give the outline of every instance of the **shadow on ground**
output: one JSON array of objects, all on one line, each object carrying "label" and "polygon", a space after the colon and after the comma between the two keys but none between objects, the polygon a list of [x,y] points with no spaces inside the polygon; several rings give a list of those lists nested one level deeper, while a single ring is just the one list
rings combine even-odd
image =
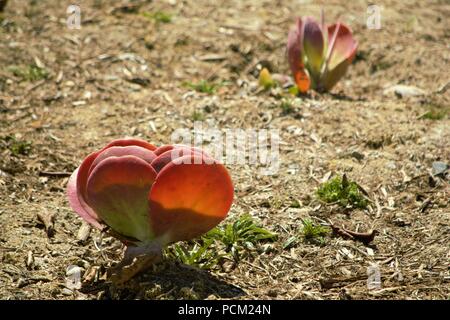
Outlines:
[{"label": "shadow on ground", "polygon": [[247,295],[242,289],[225,281],[220,279],[206,271],[186,265],[170,261],[166,261],[156,265],[153,269],[133,279],[124,285],[119,286],[106,282],[100,282],[84,285],[80,292],[87,293],[102,293],[96,297],[104,300],[114,299],[190,299],[190,300],[211,298],[214,299],[220,298],[227,299],[235,298]]}]

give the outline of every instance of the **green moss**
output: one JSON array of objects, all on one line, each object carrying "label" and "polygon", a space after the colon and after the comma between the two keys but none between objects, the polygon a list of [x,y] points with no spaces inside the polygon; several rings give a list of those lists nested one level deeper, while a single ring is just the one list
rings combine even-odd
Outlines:
[{"label": "green moss", "polygon": [[197,111],[195,111],[193,112],[191,117],[193,121],[200,121],[204,120],[205,116],[204,116],[203,112]]},{"label": "green moss", "polygon": [[282,114],[285,115],[292,113],[294,110],[292,103],[290,100],[283,99],[280,103],[279,106],[282,111]]},{"label": "green moss", "polygon": [[168,13],[162,11],[158,11],[153,13],[149,12],[145,12],[141,13],[141,15],[147,18],[155,21],[159,23],[170,23],[172,20],[172,15]]},{"label": "green moss", "polygon": [[22,66],[12,66],[7,69],[15,76],[20,78],[25,81],[36,81],[47,78],[49,74],[47,70],[43,68],[41,68],[33,64],[32,65]]},{"label": "green moss", "polygon": [[214,94],[216,92],[217,88],[221,86],[221,84],[213,83],[210,82],[205,80],[202,80],[196,83],[190,82],[188,82],[184,83],[185,86],[194,90],[198,92],[210,94]]},{"label": "green moss", "polygon": [[6,143],[6,147],[10,150],[11,154],[15,156],[24,155],[28,155],[31,150],[31,146],[32,146],[31,142],[27,141],[21,140],[16,139],[16,137],[12,135],[9,135],[2,138],[2,140]]},{"label": "green moss", "polygon": [[289,206],[292,208],[299,208],[301,207],[301,203],[296,199],[293,199]]},{"label": "green moss", "polygon": [[331,180],[321,185],[320,186],[317,191],[317,195],[319,199],[327,203],[337,203],[344,207],[350,206],[356,208],[366,208],[368,204],[368,201],[361,192],[359,187],[357,183],[349,181],[346,178],[336,177]]}]

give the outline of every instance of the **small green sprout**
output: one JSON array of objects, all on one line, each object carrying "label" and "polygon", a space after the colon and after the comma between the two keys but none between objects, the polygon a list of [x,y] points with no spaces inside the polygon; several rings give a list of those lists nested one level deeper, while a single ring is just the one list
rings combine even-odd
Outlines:
[{"label": "small green sprout", "polygon": [[201,241],[197,241],[193,242],[193,245],[188,243],[178,243],[168,248],[165,252],[167,257],[173,258],[179,261],[184,264],[198,267],[202,269],[210,269],[214,267],[218,262],[221,257],[212,247],[214,240],[212,239],[202,239]]},{"label": "small green sprout", "polygon": [[298,87],[296,86],[292,86],[288,88],[289,95],[290,94],[294,96],[298,96],[300,92],[299,91]]},{"label": "small green sprout", "polygon": [[432,104],[428,104],[424,106],[427,111],[427,112],[420,116],[420,119],[437,120],[442,120],[449,116],[450,114],[450,107],[441,106],[441,105]]},{"label": "small green sprout", "polygon": [[283,249],[288,249],[294,246],[298,243],[299,239],[298,236],[290,236],[283,244]]},{"label": "small green sprout", "polygon": [[205,116],[204,116],[203,112],[199,111],[194,111],[192,114],[192,120],[195,121],[200,121],[204,120]]},{"label": "small green sprout", "polygon": [[184,83],[185,86],[198,92],[210,94],[214,94],[216,91],[218,87],[222,86],[222,84],[212,83],[205,80],[202,80],[196,83],[188,82]]},{"label": "small green sprout", "polygon": [[315,224],[311,219],[303,219],[302,222],[303,225],[302,232],[303,237],[305,240],[313,243],[324,244],[325,240],[324,237],[330,233],[330,229],[319,224]]},{"label": "small green sprout", "polygon": [[149,12],[143,12],[142,15],[143,16],[147,18],[155,21],[159,23],[170,23],[172,20],[172,15],[168,13],[162,11],[158,11],[153,13]]},{"label": "small green sprout", "polygon": [[301,202],[300,204],[299,200],[295,199],[293,199],[290,204],[289,206],[292,208],[300,208],[301,206]]},{"label": "small green sprout", "polygon": [[294,235],[288,238],[283,244],[283,249],[288,249],[293,247],[297,245],[302,238],[306,241],[314,244],[323,245],[325,244],[325,237],[331,232],[330,228],[314,223],[310,218],[302,219],[302,228],[299,235]]},{"label": "small green sprout", "polygon": [[263,68],[260,73],[259,76],[258,81],[260,86],[264,88],[264,90],[268,90],[276,86],[276,82],[273,79],[268,69],[267,68]]},{"label": "small green sprout", "polygon": [[15,136],[11,135],[9,135],[1,139],[5,142],[7,147],[14,156],[24,155],[28,155],[31,150],[31,142],[27,141],[18,140]]},{"label": "small green sprout", "polygon": [[285,115],[292,113],[294,110],[293,106],[291,101],[286,99],[283,99],[279,105],[282,111],[282,114]]},{"label": "small green sprout", "polygon": [[256,224],[250,214],[246,214],[239,217],[234,223],[225,225],[224,227],[216,227],[205,235],[205,239],[212,239],[217,240],[225,245],[225,251],[230,253],[237,261],[239,258],[239,251],[243,249],[253,249],[260,241],[273,241],[277,239],[277,235],[262,227]]},{"label": "small green sprout", "polygon": [[8,68],[10,72],[12,72],[14,76],[21,78],[22,80],[29,81],[36,81],[47,78],[49,74],[47,70],[45,69],[32,64],[33,65],[21,66],[12,66]]},{"label": "small green sprout", "polygon": [[368,201],[364,196],[360,190],[360,188],[356,182],[352,182],[347,180],[346,176],[344,174],[343,178],[339,177],[336,177],[331,180],[320,185],[317,191],[317,195],[319,199],[327,203],[337,203],[344,207],[351,206],[351,207],[363,209],[367,207]]},{"label": "small green sprout", "polygon": [[167,248],[165,252],[166,256],[177,260],[185,264],[195,266],[204,269],[212,269],[216,266],[225,258],[230,257],[237,261],[242,255],[241,250],[253,250],[257,244],[264,241],[273,241],[278,238],[275,234],[257,225],[248,213],[238,218],[235,222],[227,224],[224,226],[214,228],[200,239],[193,241],[175,244]]}]

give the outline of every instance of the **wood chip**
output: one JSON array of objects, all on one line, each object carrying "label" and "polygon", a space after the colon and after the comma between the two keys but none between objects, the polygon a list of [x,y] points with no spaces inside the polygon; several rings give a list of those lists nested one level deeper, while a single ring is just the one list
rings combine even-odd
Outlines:
[{"label": "wood chip", "polygon": [[208,55],[203,55],[196,58],[202,61],[212,62],[215,61],[221,61],[226,59],[226,56],[217,54],[206,54]]},{"label": "wood chip", "polygon": [[70,177],[72,173],[68,172],[56,172],[44,171],[40,171],[39,174],[39,176],[50,177]]},{"label": "wood chip", "polygon": [[339,227],[335,225],[330,221],[332,220],[328,220],[332,229],[333,233],[334,234],[346,239],[350,239],[352,240],[359,241],[366,245],[370,244],[374,239],[375,236],[380,233],[376,230],[373,230],[369,232],[365,233],[361,233],[352,231],[344,228],[345,227]]},{"label": "wood chip", "polygon": [[77,240],[80,242],[84,243],[88,238],[90,234],[91,228],[91,226],[87,223],[83,222],[79,230],[78,229]]},{"label": "wood chip", "polygon": [[27,269],[30,270],[33,268],[34,264],[34,258],[33,253],[32,251],[28,251],[26,263]]},{"label": "wood chip", "polygon": [[43,223],[44,226],[48,237],[53,237],[54,233],[55,235],[54,223],[55,215],[53,214],[48,214],[50,213],[43,211],[41,211],[37,213],[38,220]]}]

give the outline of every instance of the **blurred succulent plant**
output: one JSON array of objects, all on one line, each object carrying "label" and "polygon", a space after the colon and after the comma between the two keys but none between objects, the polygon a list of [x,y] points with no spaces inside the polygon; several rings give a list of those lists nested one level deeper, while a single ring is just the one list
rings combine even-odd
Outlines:
[{"label": "blurred succulent plant", "polygon": [[123,263],[128,265],[135,257],[150,254],[160,257],[163,246],[173,242],[195,238],[210,230],[226,217],[233,200],[233,186],[230,176],[225,167],[199,149],[180,145],[156,147],[142,140],[126,139],[113,141],[102,149],[89,155],[75,171],[69,180],[67,192],[70,204],[74,211],[92,225],[115,236],[127,246]]},{"label": "blurred succulent plant", "polygon": [[341,22],[330,25],[325,25],[325,20],[322,12],[321,24],[312,17],[298,18],[295,25],[290,31],[288,37],[287,49],[289,65],[296,84],[300,92],[304,93],[311,89],[318,91],[329,91],[343,77],[356,54],[357,44],[349,27]]}]

